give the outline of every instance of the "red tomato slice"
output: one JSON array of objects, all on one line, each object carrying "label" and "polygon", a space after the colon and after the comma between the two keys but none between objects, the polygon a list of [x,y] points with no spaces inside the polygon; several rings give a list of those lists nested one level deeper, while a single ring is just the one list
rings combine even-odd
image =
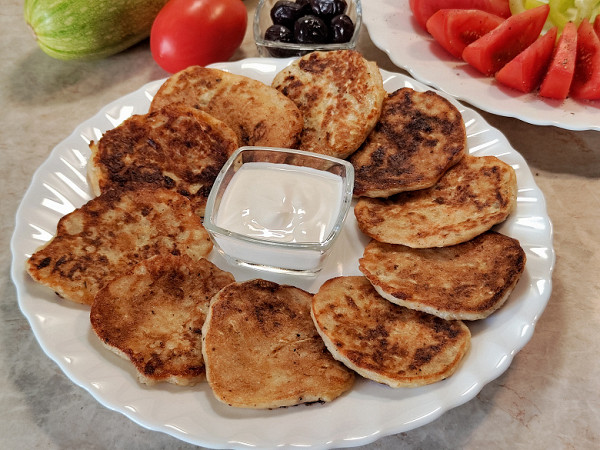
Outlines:
[{"label": "red tomato slice", "polygon": [[594,23],[594,29],[598,37],[600,38],[600,14],[597,16],[596,17]]},{"label": "red tomato slice", "polygon": [[530,92],[539,86],[546,72],[550,62],[556,42],[557,32],[557,27],[552,27],[546,34],[541,36],[532,44],[508,63],[496,73],[495,77],[497,81],[507,86],[526,93]]},{"label": "red tomato slice", "polygon": [[540,87],[539,95],[544,97],[563,100],[567,97],[574,74],[576,56],[577,40],[577,28],[574,23],[568,22],[563,29],[562,33],[555,48],[552,59],[550,63],[548,71]]},{"label": "red tomato slice", "polygon": [[425,29],[427,21],[435,12],[441,9],[476,9],[485,11],[507,19],[511,15],[508,0],[410,0],[409,5],[419,25]]},{"label": "red tomato slice", "polygon": [[577,37],[577,46],[575,66],[575,70],[570,90],[570,96],[578,99],[595,100],[600,99],[600,41],[588,19],[584,18],[578,28]]},{"label": "red tomato slice", "polygon": [[464,50],[462,56],[466,62],[487,76],[493,75],[507,63],[529,46],[539,37],[549,12],[549,6],[545,4],[540,6],[512,16],[505,20],[501,25],[467,46]]},{"label": "red tomato slice", "polygon": [[432,15],[427,22],[426,26],[428,31],[440,45],[455,57],[460,58],[465,47],[501,24],[504,20],[503,18],[481,10],[449,9],[441,9]]}]

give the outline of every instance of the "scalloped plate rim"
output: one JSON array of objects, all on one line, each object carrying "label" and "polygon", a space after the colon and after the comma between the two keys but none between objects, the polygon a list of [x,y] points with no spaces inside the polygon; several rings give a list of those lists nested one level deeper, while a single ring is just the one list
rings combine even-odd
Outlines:
[{"label": "scalloped plate rim", "polygon": [[[455,375],[437,384],[413,390],[394,390],[361,379],[351,392],[329,404],[304,406],[266,412],[233,411],[213,400],[206,386],[184,392],[176,387],[166,386],[153,390],[140,386],[126,364],[94,343],[85,327],[75,318],[87,315],[85,308],[58,300],[31,281],[23,269],[26,256],[34,249],[30,223],[24,223],[27,215],[46,211],[40,204],[39,194],[45,177],[51,177],[50,168],[69,159],[69,147],[85,147],[81,134],[98,133],[111,126],[101,123],[110,111],[127,103],[149,104],[148,93],[154,93],[163,80],[156,80],[108,104],[90,119],[81,123],[72,134],[54,148],[47,160],[37,169],[17,211],[15,231],[11,240],[12,261],[11,276],[16,286],[19,305],[42,349],[74,383],[85,389],[101,404],[124,415],[145,428],[166,433],[186,442],[216,448],[292,448],[298,446],[317,448],[364,445],[385,436],[409,430],[430,423],[445,412],[470,400],[488,383],[502,374],[510,365],[514,356],[529,340],[550,296],[552,274],[555,258],[552,242],[552,226],[546,211],[545,200],[524,160],[499,131],[493,128],[476,112],[449,98],[463,112],[470,131],[469,144],[477,143],[476,154],[497,154],[515,166],[524,200],[518,204],[514,220],[510,218],[500,229],[524,228],[528,258],[526,273],[513,295],[517,297],[486,321],[474,326],[473,348]],[[273,74],[292,61],[267,58],[250,58],[237,62],[216,64],[211,66],[268,81]],[[188,417],[179,412],[187,403],[179,403],[171,418],[165,418],[172,396],[181,396],[188,403],[198,396],[205,396],[202,404],[213,410],[202,414],[190,426]],[[51,323],[62,320],[67,315],[78,333],[86,338],[85,342],[63,336],[66,349],[56,350],[55,335],[49,336]],[[387,87],[409,86],[422,90],[428,88],[410,77],[381,70]],[[80,357],[93,359],[97,373],[106,373],[104,380],[77,365]],[[503,336],[509,331],[510,342],[489,342],[483,338],[491,332]],[[117,400],[103,389],[114,389],[118,379],[121,395]],[[349,274],[357,274],[355,261],[347,262]],[[360,407],[362,413],[346,416],[348,408]],[[301,287],[314,291],[319,278]],[[413,414],[406,418],[400,412],[407,404]],[[40,309],[59,312],[40,318]],[[53,214],[46,224],[58,221],[59,214]],[[351,219],[348,233],[358,233]],[[520,220],[537,219],[531,224],[519,225]],[[208,425],[198,424],[200,418],[208,419]],[[495,356],[493,362],[486,353],[492,350]],[[147,406],[160,403],[159,411]],[[393,417],[386,413],[391,409],[398,414]],[[532,208],[536,212],[531,218],[527,211]],[[542,253],[532,255],[533,248]],[[536,280],[528,280],[534,272]],[[87,351],[83,357],[77,351]],[[219,266],[224,262],[213,259]],[[486,355],[477,355],[485,349]],[[527,302],[518,300],[526,296]]]}]

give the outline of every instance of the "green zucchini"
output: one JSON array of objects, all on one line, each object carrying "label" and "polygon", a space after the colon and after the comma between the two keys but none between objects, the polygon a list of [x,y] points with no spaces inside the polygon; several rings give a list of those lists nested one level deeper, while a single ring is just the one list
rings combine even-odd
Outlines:
[{"label": "green zucchini", "polygon": [[75,60],[98,59],[115,54],[148,37],[155,17],[168,0],[25,0],[24,16],[42,50],[52,57],[64,60]]}]

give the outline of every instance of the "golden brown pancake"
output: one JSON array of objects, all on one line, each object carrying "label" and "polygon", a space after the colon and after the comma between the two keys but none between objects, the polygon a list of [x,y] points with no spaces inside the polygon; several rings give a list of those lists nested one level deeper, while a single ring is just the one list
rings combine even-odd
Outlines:
[{"label": "golden brown pancake", "polygon": [[317,401],[328,402],[350,389],[354,381],[354,374],[330,355],[319,336],[311,319],[310,310],[312,295],[298,288],[257,279],[241,283],[230,284],[218,293],[211,303],[208,315],[203,328],[203,352],[207,373],[207,379],[217,399],[231,406],[260,409],[281,407]]},{"label": "golden brown pancake", "polygon": [[109,189],[142,184],[171,189],[189,198],[197,214],[203,216],[207,198],[213,183],[221,168],[228,158],[238,147],[237,138],[231,129],[224,123],[204,112],[182,105],[169,105],[164,108],[142,115],[134,115],[115,128],[107,131],[97,143],[91,142],[92,156],[88,164],[88,172],[93,190],[97,195]]},{"label": "golden brown pancake", "polygon": [[231,274],[221,270],[206,259],[194,260],[187,256],[157,255],[141,262],[130,272],[107,283],[96,295],[91,308],[90,319],[93,330],[107,348],[133,363],[137,371],[139,381],[148,384],[164,381],[180,385],[192,385],[206,378],[201,348],[201,331],[211,299],[221,288],[235,281]]},{"label": "golden brown pancake", "polygon": [[383,87],[382,78],[377,65],[364,59],[358,52],[350,50],[323,52],[312,52],[294,61],[275,76],[272,85],[295,103],[302,113],[305,122],[300,141],[300,149],[342,158],[346,158],[360,146],[375,125],[380,115],[385,91]]},{"label": "golden brown pancake", "polygon": [[27,270],[34,280],[52,289],[60,296],[78,303],[91,304],[96,293],[109,281],[127,272],[137,263],[156,254],[185,254],[195,259],[205,257],[212,250],[212,243],[198,216],[194,214],[189,200],[181,195],[169,190],[145,188],[136,190],[110,190],[63,217],[59,220],[55,236],[31,256],[27,262]]},{"label": "golden brown pancake", "polygon": [[240,75],[232,74],[221,70],[196,66],[191,66],[173,75],[165,81],[153,98],[150,109],[152,112],[169,104],[179,102],[204,111],[224,122],[235,132],[241,145],[293,148],[297,145],[303,122],[302,116],[295,104],[270,86],[256,80]]},{"label": "golden brown pancake", "polygon": [[334,278],[325,282],[313,297],[312,316],[319,332],[333,356],[364,377],[394,387],[417,387],[437,382],[453,374],[470,346],[470,331],[462,321],[448,321],[435,316],[396,305],[382,298],[364,276]]},{"label": "golden brown pancake", "polygon": [[382,242],[404,245],[415,248],[443,247],[464,242],[488,230],[493,226],[504,221],[514,209],[516,205],[517,185],[516,175],[512,167],[493,156],[478,157],[467,155],[445,173],[433,187],[422,190],[400,193],[386,199],[367,198],[363,197],[358,200],[354,210],[359,228],[370,237]]},{"label": "golden brown pancake", "polygon": [[507,236],[494,232],[488,231],[467,242],[448,247],[425,249],[414,249],[400,245],[380,243],[373,240],[366,246],[363,257],[359,261],[359,267],[381,296],[396,304],[438,316],[445,319],[475,320],[487,317],[503,305],[511,293],[525,268],[526,256],[518,241]]},{"label": "golden brown pancake", "polygon": [[388,95],[384,101],[381,115],[377,124],[360,149],[351,156],[350,161],[355,169],[354,196],[387,197],[400,192],[424,189],[433,186],[448,169],[459,161],[466,153],[466,132],[462,117],[457,108],[444,98],[432,91],[419,92],[409,88],[402,88]]}]

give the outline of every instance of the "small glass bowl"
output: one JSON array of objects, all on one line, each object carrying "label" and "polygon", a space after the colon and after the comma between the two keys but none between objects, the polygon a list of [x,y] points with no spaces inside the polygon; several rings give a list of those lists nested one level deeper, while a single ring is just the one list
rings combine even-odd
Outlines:
[{"label": "small glass bowl", "polygon": [[332,44],[308,44],[288,43],[265,40],[264,37],[265,31],[273,24],[270,15],[271,9],[277,0],[260,0],[255,12],[253,27],[254,39],[260,56],[267,57],[290,57],[301,56],[314,51],[323,51],[353,49],[356,47],[362,22],[362,10],[360,0],[347,0],[348,7],[345,14],[349,16],[353,22],[355,27],[354,32],[350,40],[346,43]]},{"label": "small glass bowl", "polygon": [[[216,248],[230,263],[251,268],[281,273],[313,275],[319,272],[326,257],[341,231],[352,201],[354,180],[354,167],[347,161],[315,153],[291,149],[264,147],[241,147],[230,157],[221,170],[214,183],[208,198],[204,219],[204,225],[211,237]],[[340,176],[342,183],[341,195],[339,206],[331,231],[321,242],[283,242],[266,238],[256,238],[237,233],[217,225],[217,220],[225,192],[235,173],[245,164],[254,162],[264,162],[287,165],[308,167],[312,169],[321,170]],[[304,187],[298,185],[299,191]]]}]

